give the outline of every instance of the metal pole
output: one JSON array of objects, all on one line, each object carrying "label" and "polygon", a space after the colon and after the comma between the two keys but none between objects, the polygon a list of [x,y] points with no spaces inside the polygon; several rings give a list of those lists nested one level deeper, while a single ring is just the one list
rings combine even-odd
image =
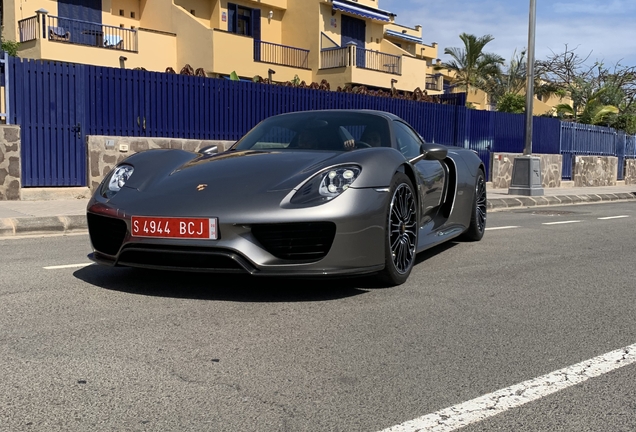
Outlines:
[{"label": "metal pole", "polygon": [[532,155],[532,150],[533,115],[534,83],[535,44],[536,12],[536,0],[530,0],[529,21],[528,44],[527,69],[526,98],[525,140],[524,155]]},{"label": "metal pole", "polygon": [[535,31],[536,23],[536,0],[530,0],[529,25],[527,69],[526,98],[525,137],[525,146],[523,156],[514,158],[512,175],[508,195],[540,196],[545,194],[542,186],[541,167],[541,157],[532,156],[533,107],[534,87]]}]

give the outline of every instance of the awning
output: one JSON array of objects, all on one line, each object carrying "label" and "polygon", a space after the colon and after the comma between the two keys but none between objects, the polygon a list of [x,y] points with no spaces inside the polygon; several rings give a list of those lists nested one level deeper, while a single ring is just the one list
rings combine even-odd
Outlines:
[{"label": "awning", "polygon": [[332,0],[333,10],[338,10],[350,14],[357,15],[362,17],[385,22],[390,22],[390,18],[393,14],[387,11],[368,7],[346,0]]},{"label": "awning", "polygon": [[417,43],[421,44],[422,43],[422,39],[415,36],[410,35],[403,33],[391,30],[385,30],[385,35],[389,36],[402,39],[413,43]]}]

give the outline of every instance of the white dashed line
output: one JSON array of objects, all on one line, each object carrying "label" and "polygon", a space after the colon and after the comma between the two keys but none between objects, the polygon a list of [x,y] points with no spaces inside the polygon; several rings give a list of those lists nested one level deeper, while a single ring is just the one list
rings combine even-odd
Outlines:
[{"label": "white dashed line", "polygon": [[620,215],[622,216],[617,216],[605,217],[597,218],[600,220],[610,220],[614,219],[629,218],[629,216],[627,215]]},{"label": "white dashed line", "polygon": [[79,264],[60,265],[56,266],[49,266],[43,267],[44,269],[51,270],[59,269],[74,268],[84,267],[94,264],[92,263],[83,263]]},{"label": "white dashed line", "polygon": [[501,227],[496,227],[486,228],[486,231],[491,230],[499,230],[512,229],[519,228],[519,226],[503,226]]},{"label": "white dashed line", "polygon": [[563,221],[553,222],[543,223],[543,225],[553,225],[566,224],[579,223],[582,221],[578,220],[574,220],[570,221]]},{"label": "white dashed line", "polygon": [[636,344],[628,346],[553,372],[474,399],[383,430],[382,432],[414,432],[418,431],[437,432],[450,432],[520,406],[581,383],[591,378],[597,377],[636,362]]}]

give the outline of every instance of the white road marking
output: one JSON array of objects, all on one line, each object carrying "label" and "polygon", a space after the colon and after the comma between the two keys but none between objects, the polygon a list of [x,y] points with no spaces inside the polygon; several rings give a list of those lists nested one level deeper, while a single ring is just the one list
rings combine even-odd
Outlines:
[{"label": "white road marking", "polygon": [[50,266],[43,267],[44,269],[51,270],[57,269],[76,268],[88,266],[93,264],[91,261],[91,263],[71,264],[66,265]]},{"label": "white road marking", "polygon": [[603,217],[597,219],[602,220],[608,220],[624,218],[629,218],[629,216],[627,215],[621,215],[621,216]]},{"label": "white road marking", "polygon": [[497,230],[512,229],[519,228],[519,226],[503,226],[501,227],[496,227],[486,228],[487,232],[489,230]]},{"label": "white road marking", "polygon": [[573,220],[569,221],[563,221],[553,222],[543,223],[543,225],[551,225],[566,224],[579,223],[582,221],[578,220]]},{"label": "white road marking", "polygon": [[591,378],[597,377],[636,362],[636,344],[628,346],[553,372],[468,401],[386,429],[380,432],[414,432],[418,431],[439,432],[450,432],[520,406],[581,383]]}]

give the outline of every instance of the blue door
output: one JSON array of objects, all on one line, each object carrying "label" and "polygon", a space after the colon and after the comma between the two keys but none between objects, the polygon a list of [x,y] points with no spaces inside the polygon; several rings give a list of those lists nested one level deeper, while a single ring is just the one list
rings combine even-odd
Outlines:
[{"label": "blue door", "polygon": [[87,128],[86,115],[86,65],[67,63],[53,63],[9,57],[9,74],[10,80],[9,95],[11,110],[11,123],[21,125],[21,174],[23,187],[42,187],[87,186],[85,133]]},{"label": "blue door", "polygon": [[59,26],[64,28],[64,32],[69,31],[71,42],[84,45],[95,46],[103,46],[102,11],[102,0],[58,0],[58,6]]},{"label": "blue door", "polygon": [[365,44],[366,36],[366,25],[365,21],[345,15],[342,15],[342,29],[341,46],[345,47],[348,43],[353,42],[357,45],[356,60],[356,66],[359,67],[364,68],[366,64],[365,58],[366,56]]}]

